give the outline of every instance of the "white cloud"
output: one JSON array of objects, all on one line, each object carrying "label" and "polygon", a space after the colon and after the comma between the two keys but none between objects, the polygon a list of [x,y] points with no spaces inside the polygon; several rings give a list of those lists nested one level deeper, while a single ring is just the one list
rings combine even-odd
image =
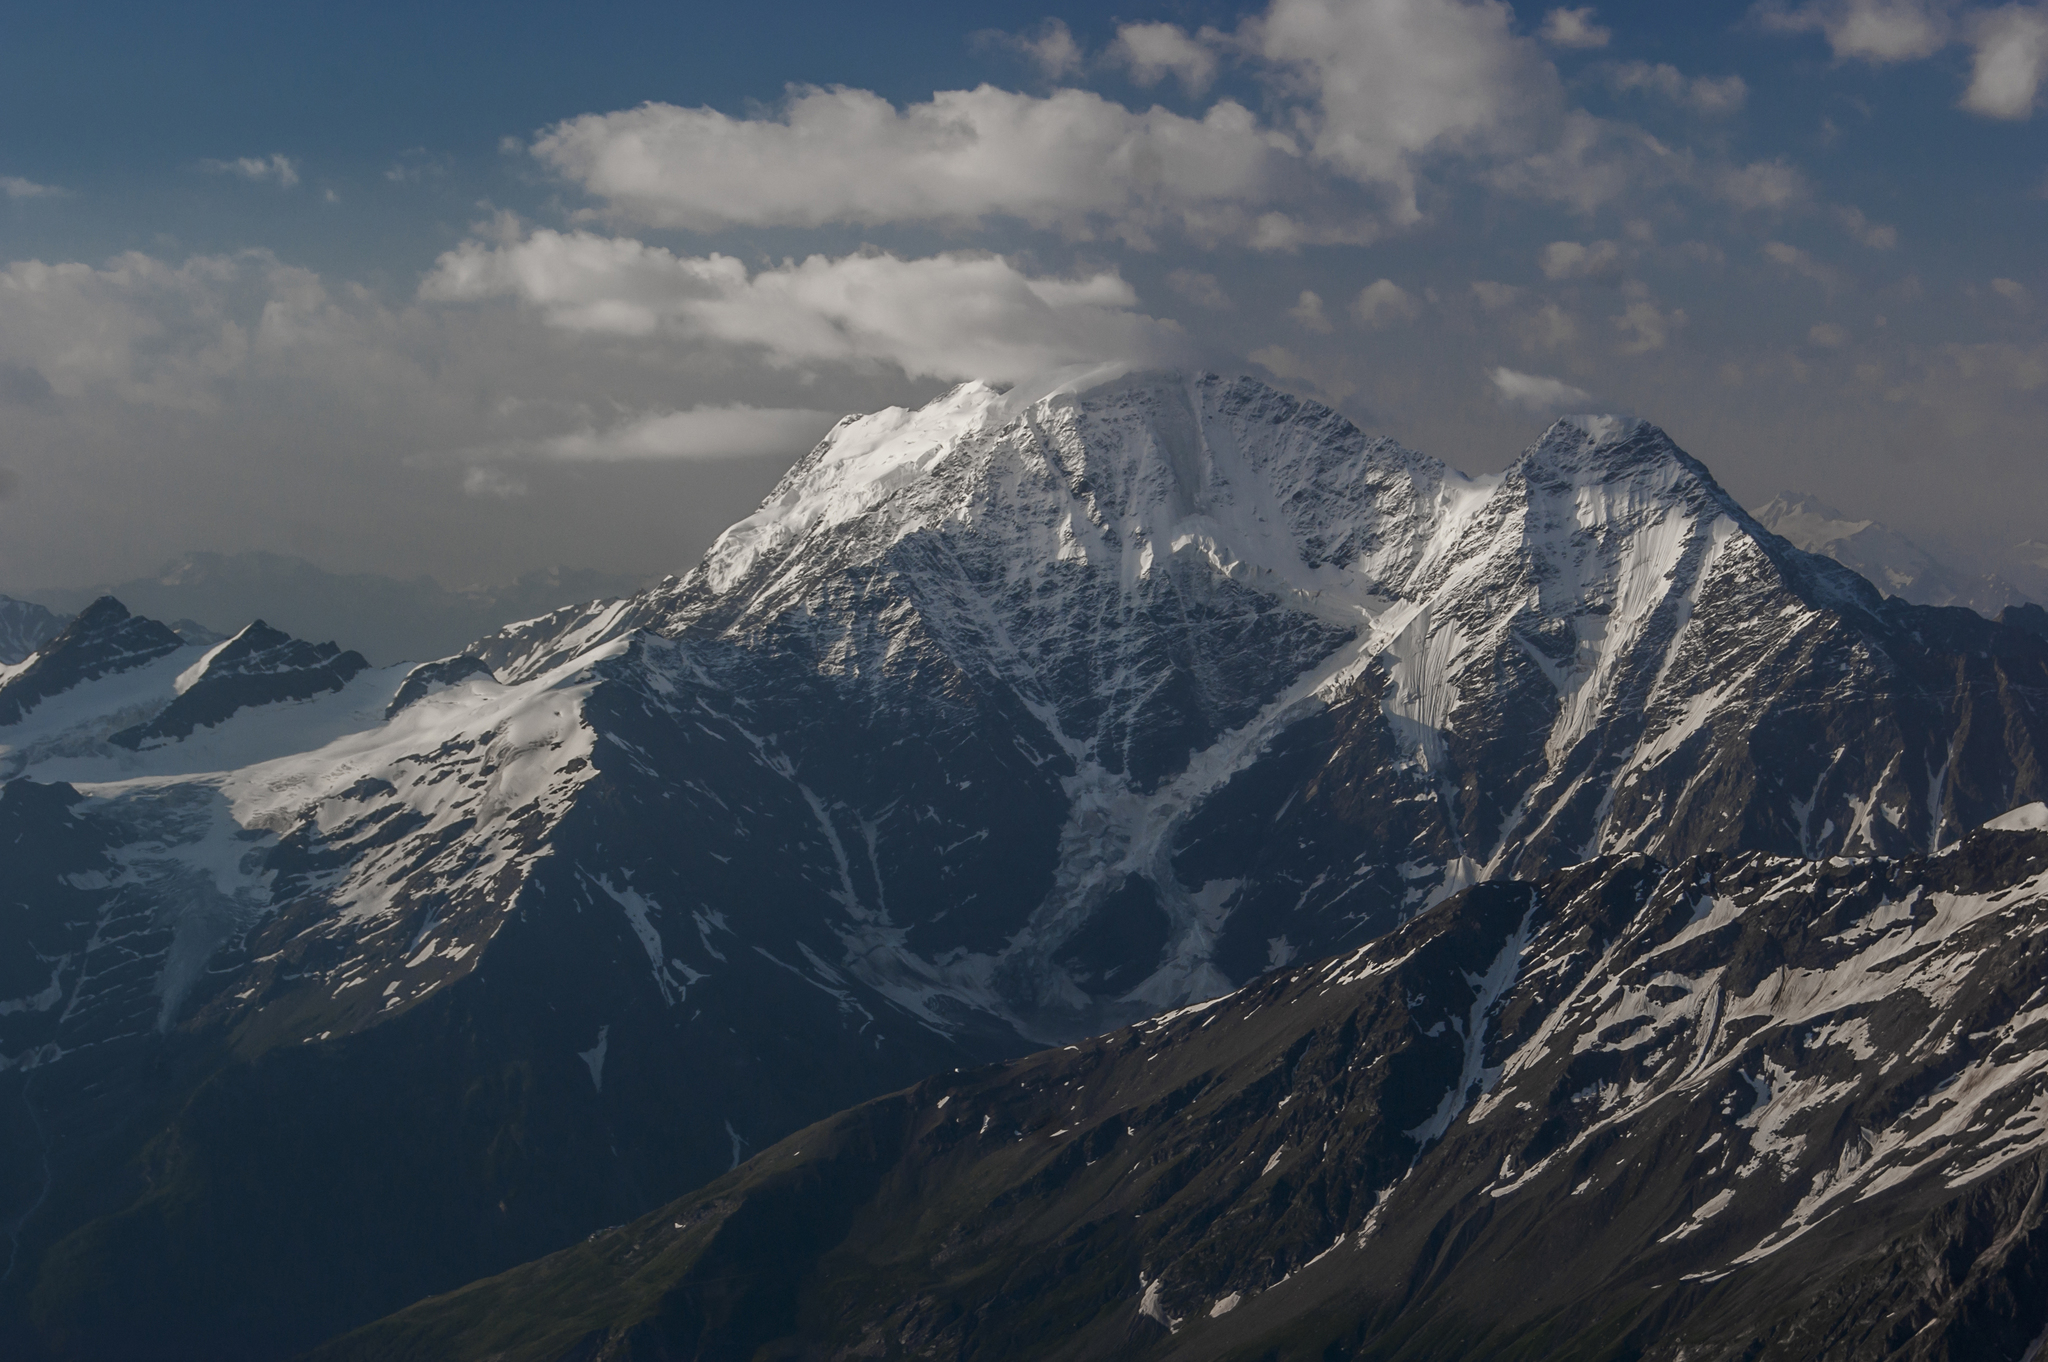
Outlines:
[{"label": "white cloud", "polygon": [[1513,10],[1498,0],[1274,0],[1265,17],[1248,22],[1240,37],[1283,72],[1289,89],[1308,98],[1300,117],[1316,158],[1354,180],[1388,190],[1390,218],[1400,225],[1419,221],[1416,160],[1426,154],[1449,152],[1507,157],[1523,152],[1564,107],[1555,71],[1529,41],[1512,33]]},{"label": "white cloud", "polygon": [[712,459],[784,454],[793,457],[814,445],[838,418],[833,412],[796,408],[760,408],[743,404],[701,405],[678,411],[645,413],[603,428],[590,427],[538,443],[533,451],[546,457],[579,461],[613,461],[653,459]]},{"label": "white cloud", "polygon": [[1838,349],[1848,344],[1849,334],[1845,328],[1835,323],[1822,322],[1814,324],[1809,330],[1808,337],[1809,343],[1821,348]]},{"label": "white cloud", "polygon": [[2023,312],[2029,309],[2031,302],[2031,293],[2024,285],[2012,279],[2000,277],[1990,280],[1990,286],[1993,291]]},{"label": "white cloud", "polygon": [[1554,377],[1528,374],[1504,367],[1496,367],[1490,371],[1488,377],[1498,396],[1510,404],[1538,411],[1549,411],[1571,406],[1591,404],[1591,394]]},{"label": "white cloud", "polygon": [[758,350],[772,363],[783,366],[892,364],[912,377],[1018,379],[1069,364],[1115,361],[1169,363],[1184,343],[1173,327],[1136,311],[1135,291],[1114,272],[1069,279],[1029,276],[1001,257],[963,252],[909,260],[875,252],[832,259],[821,255],[750,273],[742,262],[727,256],[686,257],[630,239],[543,230],[496,247],[473,240],[443,255],[422,285],[421,297],[434,300],[514,299],[539,309],[551,324],[569,330],[631,336],[666,336]]},{"label": "white cloud", "polygon": [[1836,215],[1850,235],[1860,243],[1872,249],[1889,250],[1897,246],[1897,232],[1894,226],[1870,222],[1861,210],[1852,206],[1843,205],[1836,208]]},{"label": "white cloud", "polygon": [[287,307],[317,308],[325,299],[312,275],[287,269],[266,255],[195,257],[178,266],[138,253],[128,253],[100,268],[80,263],[13,262],[0,272],[0,360],[31,368],[62,399],[96,396],[155,407],[209,410],[219,405],[218,383],[249,365],[273,288]]},{"label": "white cloud", "polygon": [[1718,79],[1703,76],[1688,78],[1674,66],[1636,61],[1616,65],[1608,69],[1608,79],[1613,88],[1621,92],[1641,91],[1653,93],[1681,106],[1703,114],[1718,115],[1739,111],[1746,101],[1747,85],[1738,74]]},{"label": "white cloud", "polygon": [[1632,356],[1663,348],[1672,332],[1685,325],[1688,319],[1684,309],[1663,310],[1659,307],[1647,286],[1636,280],[1624,284],[1625,307],[1623,313],[1611,319],[1616,330],[1624,337],[1621,352]]},{"label": "white cloud", "polygon": [[281,154],[273,154],[268,157],[243,157],[230,160],[207,159],[201,162],[202,168],[215,174],[231,174],[255,182],[273,180],[285,189],[294,186],[299,182],[299,175],[294,160]]},{"label": "white cloud", "polygon": [[[1240,243],[1265,252],[1322,244],[1366,244],[1423,219],[1426,182],[1464,178],[1505,194],[1561,202],[1588,213],[1622,195],[1689,179],[1692,160],[1639,130],[1571,108],[1557,71],[1535,38],[1516,33],[1513,10],[1502,0],[1273,0],[1229,34],[1159,23],[1125,24],[1105,58],[1147,85],[1174,76],[1193,93],[1209,86],[1226,52],[1267,87],[1266,116],[1225,97],[1194,118],[1158,107],[1137,111],[1083,89],[1027,94],[985,85],[902,106],[862,89],[792,87],[778,107],[745,116],[660,104],[572,118],[543,131],[528,148],[540,162],[595,197],[612,220],[704,232],[743,226],[934,224],[957,228],[1005,218],[1077,239],[1108,237],[1145,249],[1170,230],[1201,246]],[[1691,79],[1645,66],[1642,80],[1697,109],[1726,112],[1747,96],[1740,79]],[[1590,9],[1559,11],[1555,32],[1588,41]],[[1051,64],[1071,73],[1090,66],[1076,48]],[[1066,53],[1067,30],[1046,27],[1039,36]]]},{"label": "white cloud", "polygon": [[985,87],[943,93],[900,110],[877,94],[848,88],[796,89],[774,114],[738,119],[715,110],[658,104],[571,119],[543,133],[531,150],[543,163],[603,199],[618,215],[654,226],[706,231],[732,226],[974,222],[1003,215],[1080,237],[1104,231],[1141,246],[1161,227],[1178,226],[1199,237],[1244,239],[1254,232],[1255,206],[1273,198],[1298,155],[1289,137],[1265,128],[1240,104],[1223,99],[1197,120],[1157,108],[1139,114],[1085,90],[1062,89],[1042,97]]},{"label": "white cloud", "polygon": [[[1219,62],[1214,48],[1171,23],[1156,22],[1122,25],[1108,55],[1112,61],[1127,67],[1134,82],[1149,89],[1171,74],[1190,95],[1201,95],[1214,80]],[[1204,37],[1220,36],[1205,32]]]},{"label": "white cloud", "polygon": [[1293,308],[1289,308],[1288,315],[1304,328],[1318,333],[1327,334],[1333,330],[1333,326],[1324,312],[1322,300],[1315,291],[1303,290]]},{"label": "white cloud", "polygon": [[1960,104],[1975,113],[2006,120],[2021,120],[2031,116],[2048,60],[2048,12],[2041,8],[2012,5],[1975,15],[1969,30],[1974,53],[1972,78]]},{"label": "white cloud", "polygon": [[1177,294],[1200,307],[1216,311],[1229,311],[1234,306],[1214,274],[1183,268],[1170,272],[1166,277],[1166,283]]},{"label": "white cloud", "polygon": [[1471,282],[1471,291],[1482,307],[1491,311],[1514,305],[1522,291],[1514,286],[1494,281],[1479,280]]},{"label": "white cloud", "polygon": [[979,45],[1010,48],[1020,54],[1047,79],[1058,81],[1079,73],[1086,63],[1085,54],[1066,23],[1059,18],[1048,18],[1028,32],[1017,35],[990,29],[974,35]]},{"label": "white cloud", "polygon": [[1395,321],[1411,319],[1419,314],[1419,305],[1412,295],[1389,279],[1382,278],[1363,288],[1353,301],[1352,312],[1363,323],[1369,326],[1381,326]]},{"label": "white cloud", "polygon": [[1740,208],[1751,210],[1781,209],[1803,201],[1809,196],[1810,190],[1805,176],[1798,168],[1782,160],[1722,167],[1714,176],[1713,188],[1719,196]]},{"label": "white cloud", "polygon": [[1765,28],[1781,32],[1822,32],[1836,58],[1853,58],[1880,64],[1920,59],[1931,55],[1946,45],[1952,32],[1951,5],[1943,0],[1814,0],[1789,8],[1774,0],[1767,0],[1754,11]]},{"label": "white cloud", "polygon": [[510,499],[527,496],[529,488],[525,480],[500,468],[484,465],[472,467],[466,470],[461,482],[462,489],[466,495],[482,498]]},{"label": "white cloud", "polygon": [[1546,42],[1559,47],[1577,49],[1589,49],[1605,47],[1611,39],[1611,31],[1595,22],[1593,7],[1557,8],[1547,12],[1538,35]]},{"label": "white cloud", "polygon": [[1838,272],[1802,249],[1781,241],[1768,241],[1760,250],[1766,258],[1779,265],[1831,289],[1842,283]]},{"label": "white cloud", "polygon": [[47,197],[62,197],[68,192],[58,187],[41,184],[24,178],[11,176],[0,176],[0,191],[10,201]]},{"label": "white cloud", "polygon": [[1539,265],[1546,278],[1557,280],[1580,278],[1611,278],[1619,272],[1621,264],[1619,247],[1612,240],[1598,240],[1589,244],[1570,241],[1556,241],[1545,246],[1539,254]]}]

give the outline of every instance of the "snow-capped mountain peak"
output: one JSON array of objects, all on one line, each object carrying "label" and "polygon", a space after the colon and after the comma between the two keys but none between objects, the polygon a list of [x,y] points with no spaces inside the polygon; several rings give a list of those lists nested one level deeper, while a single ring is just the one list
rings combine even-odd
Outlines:
[{"label": "snow-capped mountain peak", "polygon": [[[1802,859],[1935,852],[2009,807],[2048,797],[2037,753],[2048,748],[2048,642],[2020,629],[1884,600],[1852,574],[1765,533],[1660,430],[1628,419],[1561,422],[1503,473],[1473,478],[1259,382],[1208,375],[1115,374],[1007,391],[970,383],[927,407],[843,421],[697,568],[644,593],[529,620],[426,667],[354,671],[329,647],[244,637],[213,654],[103,609],[73,627],[149,633],[161,656],[41,695],[28,723],[0,715],[6,829],[63,860],[0,862],[0,891],[34,907],[0,922],[15,953],[0,1012],[0,1072],[37,1066],[39,1100],[83,1123],[100,1100],[65,1057],[91,1045],[116,1058],[175,1029],[275,1079],[265,1102],[348,1161],[433,1166],[428,1184],[554,1233],[607,1223],[532,1210],[464,1150],[419,1151],[419,1128],[322,1106],[328,1063],[361,1065],[365,1091],[397,1074],[460,1113],[434,1129],[513,1128],[541,1109],[572,1131],[530,1165],[543,1180],[679,1190],[837,1107],[941,1069],[1202,1001],[1288,961],[1359,948],[1477,880],[1544,873],[1606,852],[1683,859],[1730,848]],[[215,1120],[159,1142],[258,1179],[263,1128]],[[189,1196],[293,1199],[274,1177]],[[463,1270],[496,1270],[474,1246]]]}]

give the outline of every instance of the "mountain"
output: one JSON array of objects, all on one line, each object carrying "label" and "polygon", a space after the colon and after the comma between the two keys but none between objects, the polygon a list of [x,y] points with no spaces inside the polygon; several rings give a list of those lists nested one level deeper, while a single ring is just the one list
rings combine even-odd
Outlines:
[{"label": "mountain", "polygon": [[[1992,815],[2044,796],[2048,641],[2024,628],[1899,601],[1763,529],[1654,426],[1596,418],[1560,422],[1503,474],[1475,479],[1251,380],[1138,374],[1023,392],[967,384],[927,407],[847,418],[690,572],[627,598],[565,609],[500,630],[419,668],[340,665],[343,654],[251,631],[233,656],[152,635],[109,670],[86,632],[48,646],[0,688],[0,843],[35,850],[1,862],[0,1095],[1,1350],[37,1357],[273,1357],[645,1213],[811,1121],[939,1071],[1013,1057],[1214,997],[1291,962],[1364,946],[1480,881],[1540,878],[1599,856],[1907,857],[1942,850]],[[93,608],[97,628],[147,632],[117,605]]]},{"label": "mountain", "polygon": [[202,620],[200,627],[225,637],[256,617],[278,621],[286,631],[314,637],[345,638],[382,662],[439,658],[508,623],[595,598],[625,596],[641,587],[642,579],[622,574],[559,568],[530,572],[509,585],[450,590],[428,576],[405,580],[369,573],[335,574],[293,556],[264,552],[186,554],[145,578],[75,589],[51,589],[35,593],[44,604],[72,613],[96,598],[112,595],[140,613],[183,626]]},{"label": "mountain", "polygon": [[0,666],[11,666],[23,661],[64,626],[66,619],[39,605],[0,595]]},{"label": "mountain", "polygon": [[2031,1359],[2048,1333],[2048,807],[2037,804],[1930,857],[1809,860],[1709,853],[1671,867],[1634,855],[1471,888],[1346,956],[1274,972],[1228,996],[1010,1064],[940,1075],[795,1134],[697,1193],[551,1257],[419,1305],[314,1352],[315,1359],[817,1358],[1556,1359]]},{"label": "mountain", "polygon": [[[1886,594],[1924,605],[1963,606],[1994,619],[2005,608],[2028,601],[2028,591],[1997,571],[1960,569],[1944,562],[1883,522],[1852,519],[1811,495],[1785,491],[1754,513],[1759,523],[1804,551],[1828,556],[1866,577]],[[2019,546],[2005,572],[2033,579],[2041,566],[2031,560],[2039,555],[2030,543]]]}]

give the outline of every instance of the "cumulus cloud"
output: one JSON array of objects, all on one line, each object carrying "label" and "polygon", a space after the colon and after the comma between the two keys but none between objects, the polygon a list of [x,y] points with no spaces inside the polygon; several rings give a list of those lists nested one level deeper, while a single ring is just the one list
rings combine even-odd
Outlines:
[{"label": "cumulus cloud", "polygon": [[[1427,186],[1463,176],[1506,194],[1563,202],[1584,213],[1645,185],[1683,182],[1689,159],[1640,131],[1570,107],[1559,75],[1537,39],[1515,32],[1513,10],[1502,0],[1274,0],[1230,34],[1157,22],[1124,25],[1104,58],[1147,86],[1174,77],[1192,94],[1209,87],[1226,52],[1266,88],[1264,118],[1231,97],[1217,100],[1198,116],[1130,108],[1089,91],[1063,87],[1039,95],[983,86],[901,106],[860,88],[791,87],[778,107],[742,116],[665,104],[574,117],[542,131],[527,148],[543,165],[597,198],[612,221],[703,232],[748,226],[936,224],[957,228],[1005,218],[1077,239],[1111,237],[1143,249],[1171,230],[1204,247],[1228,243],[1281,252],[1316,244],[1366,244],[1422,220]],[[1623,76],[1707,112],[1725,112],[1747,95],[1739,79],[1693,79],[1648,66]],[[1059,55],[1049,65],[1069,74],[1089,67],[1063,27],[1040,33]],[[1596,30],[1589,9],[1558,11],[1552,35],[1585,43]]]},{"label": "cumulus cloud", "polygon": [[1623,338],[1622,354],[1636,355],[1663,348],[1672,332],[1685,325],[1688,319],[1684,309],[1665,310],[1659,307],[1647,286],[1637,281],[1629,281],[1624,287],[1625,306],[1623,313],[1611,319],[1613,325]]},{"label": "cumulus cloud", "polygon": [[300,182],[296,163],[289,157],[275,153],[268,157],[243,157],[230,160],[209,159],[201,161],[201,167],[210,173],[234,175],[253,182],[274,181],[281,187],[290,188]]},{"label": "cumulus cloud", "polygon": [[1986,116],[2009,120],[2024,120],[2032,114],[2048,58],[2048,11],[2035,7],[2012,5],[1975,15],[1970,27],[1970,40],[1974,50],[1972,77],[1961,102],[1963,108]]},{"label": "cumulus cloud", "polygon": [[1765,0],[1754,13],[1765,29],[1781,32],[1821,32],[1837,58],[1852,58],[1880,64],[1925,58],[1946,46],[1952,32],[1951,6],[1943,0],[1814,0],[1790,7],[1773,0]]},{"label": "cumulus cloud", "polygon": [[473,240],[442,256],[421,287],[422,298],[447,301],[508,298],[539,309],[551,324],[568,330],[631,336],[662,335],[753,349],[780,366],[889,364],[916,378],[1015,380],[1068,364],[1115,361],[1170,363],[1184,342],[1171,326],[1136,311],[1137,295],[1119,275],[1106,272],[1072,279],[1030,276],[999,256],[959,252],[912,260],[879,253],[830,258],[820,255],[753,272],[729,256],[687,257],[631,239],[540,230],[518,241],[492,245]]},{"label": "cumulus cloud", "polygon": [[1065,22],[1057,18],[1048,18],[1032,29],[1018,35],[990,29],[974,35],[980,45],[1007,48],[1022,56],[1047,79],[1059,81],[1079,73],[1086,63],[1085,53]]},{"label": "cumulus cloud", "polygon": [[1275,0],[1262,18],[1247,22],[1240,38],[1287,76],[1288,88],[1307,97],[1300,117],[1316,159],[1357,181],[1382,187],[1390,194],[1389,214],[1397,224],[1419,221],[1416,161],[1425,154],[1447,152],[1507,157],[1529,149],[1533,127],[1561,115],[1563,103],[1555,71],[1529,40],[1513,34],[1510,6],[1491,0]]},{"label": "cumulus cloud", "polygon": [[1621,266],[1620,249],[1612,240],[1598,240],[1588,244],[1571,241],[1555,241],[1545,246],[1539,254],[1539,265],[1545,277],[1554,280],[1585,278],[1610,278],[1618,274]]},{"label": "cumulus cloud", "polygon": [[1720,168],[1713,176],[1713,190],[1722,198],[1740,208],[1751,210],[1770,210],[1786,208],[1804,201],[1811,193],[1805,174],[1783,159]]},{"label": "cumulus cloud", "polygon": [[1493,389],[1502,400],[1512,405],[1539,412],[1555,411],[1562,408],[1591,404],[1591,394],[1554,377],[1530,374],[1503,367],[1495,367],[1488,375]]},{"label": "cumulus cloud", "polygon": [[1315,291],[1303,290],[1294,306],[1289,309],[1288,315],[1306,329],[1323,334],[1328,334],[1333,330],[1333,326],[1324,311],[1322,299]]},{"label": "cumulus cloud", "polygon": [[0,176],[0,193],[11,201],[63,196],[68,192],[58,187],[41,184],[22,177]]},{"label": "cumulus cloud", "polygon": [[[54,394],[65,399],[96,395],[157,407],[205,410],[218,406],[218,381],[245,368],[255,348],[321,308],[326,298],[313,275],[283,266],[266,253],[195,257],[177,265],[131,252],[98,267],[74,262],[17,261],[0,272],[0,361],[33,374]],[[263,321],[274,316],[269,336],[263,335]]]},{"label": "cumulus cloud", "polygon": [[827,223],[976,222],[997,215],[1083,237],[1102,231],[1142,246],[1161,227],[1177,225],[1196,235],[1243,239],[1255,232],[1256,206],[1270,201],[1298,154],[1290,137],[1266,128],[1242,104],[1222,99],[1197,119],[1158,109],[1136,113],[1086,90],[1063,89],[1042,97],[981,86],[899,109],[875,93],[845,88],[794,90],[778,111],[738,119],[715,110],[658,104],[571,119],[542,133],[531,150],[544,164],[607,202],[616,214],[651,226],[706,231],[738,225],[816,227]]},{"label": "cumulus cloud", "polygon": [[1420,312],[1419,304],[1411,294],[1389,279],[1382,278],[1363,288],[1353,301],[1352,313],[1363,323],[1369,326],[1382,326],[1396,321],[1412,319]]},{"label": "cumulus cloud", "polygon": [[1742,108],[1747,98],[1747,85],[1738,74],[1723,78],[1687,77],[1671,64],[1653,64],[1636,61],[1611,66],[1607,72],[1609,83],[1616,91],[1652,93],[1681,106],[1703,114],[1715,115],[1732,113]]},{"label": "cumulus cloud", "polygon": [[1604,48],[1611,39],[1611,31],[1594,21],[1594,7],[1586,7],[1552,9],[1546,15],[1538,35],[1545,41],[1557,47],[1577,49]]},{"label": "cumulus cloud", "polygon": [[1112,61],[1127,68],[1134,82],[1148,88],[1173,75],[1189,95],[1201,95],[1217,75],[1218,58],[1212,42],[1221,35],[1205,32],[1206,42],[1190,36],[1184,29],[1171,23],[1155,22],[1122,25],[1107,55]]},{"label": "cumulus cloud", "polygon": [[805,408],[762,408],[742,404],[700,405],[678,411],[643,413],[603,428],[589,427],[537,443],[532,450],[545,457],[582,461],[611,461],[653,459],[719,459],[781,454],[795,456],[816,443],[837,419],[835,413]]}]

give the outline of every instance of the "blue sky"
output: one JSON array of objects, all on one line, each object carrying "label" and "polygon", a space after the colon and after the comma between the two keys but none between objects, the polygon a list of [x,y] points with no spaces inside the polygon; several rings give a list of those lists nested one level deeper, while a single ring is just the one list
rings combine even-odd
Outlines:
[{"label": "blue sky", "polygon": [[0,592],[124,577],[188,549],[275,549],[341,568],[496,581],[544,564],[678,571],[840,412],[923,399],[967,376],[1014,382],[1045,366],[1115,357],[1247,369],[1333,403],[1367,426],[1477,472],[1503,465],[1562,408],[1616,407],[1657,419],[1752,504],[1787,486],[1964,548],[2048,537],[2048,281],[2044,7],[1907,0],[1792,0],[1766,5],[1515,6],[1460,0],[1272,0],[1255,6],[825,5],[9,6],[0,23]]}]

